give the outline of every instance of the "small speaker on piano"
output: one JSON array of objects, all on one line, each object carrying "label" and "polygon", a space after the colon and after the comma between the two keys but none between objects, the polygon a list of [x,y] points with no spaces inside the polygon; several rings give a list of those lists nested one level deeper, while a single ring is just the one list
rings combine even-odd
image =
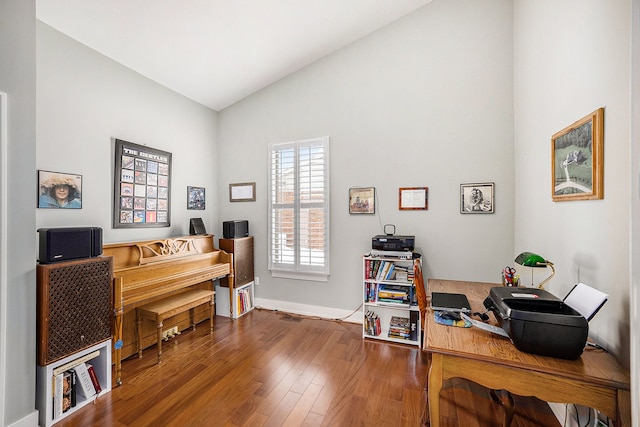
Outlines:
[{"label": "small speaker on piano", "polygon": [[202,218],[191,218],[190,221],[189,234],[192,235],[205,235],[206,231]]},{"label": "small speaker on piano", "polygon": [[223,221],[223,238],[227,239],[234,238],[240,238],[249,236],[248,220],[235,220],[233,221]]},{"label": "small speaker on piano", "polygon": [[102,254],[102,229],[99,227],[69,227],[67,228],[42,228],[37,230],[39,234],[39,262],[44,264],[62,261],[95,257]]}]

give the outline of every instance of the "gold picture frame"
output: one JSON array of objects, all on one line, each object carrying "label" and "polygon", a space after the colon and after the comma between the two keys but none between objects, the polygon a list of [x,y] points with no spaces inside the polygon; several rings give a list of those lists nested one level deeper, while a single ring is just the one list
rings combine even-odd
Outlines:
[{"label": "gold picture frame", "polygon": [[604,199],[604,108],[600,108],[553,135],[551,139],[551,184],[552,198],[553,202],[564,201]]}]

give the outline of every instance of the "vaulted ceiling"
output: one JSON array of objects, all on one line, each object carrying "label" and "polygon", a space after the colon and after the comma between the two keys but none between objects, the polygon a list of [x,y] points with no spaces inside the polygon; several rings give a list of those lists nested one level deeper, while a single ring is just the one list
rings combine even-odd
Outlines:
[{"label": "vaulted ceiling", "polygon": [[155,0],[36,0],[37,19],[74,39],[154,81],[214,110],[218,111],[329,54],[375,31],[430,2],[430,0]]}]

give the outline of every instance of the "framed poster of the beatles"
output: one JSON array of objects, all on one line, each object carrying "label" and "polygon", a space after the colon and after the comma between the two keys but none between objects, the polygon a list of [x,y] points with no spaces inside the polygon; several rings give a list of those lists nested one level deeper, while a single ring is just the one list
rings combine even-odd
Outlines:
[{"label": "framed poster of the beatles", "polygon": [[113,223],[113,228],[166,227],[170,226],[170,209],[171,153],[121,140],[115,138],[115,161]]}]

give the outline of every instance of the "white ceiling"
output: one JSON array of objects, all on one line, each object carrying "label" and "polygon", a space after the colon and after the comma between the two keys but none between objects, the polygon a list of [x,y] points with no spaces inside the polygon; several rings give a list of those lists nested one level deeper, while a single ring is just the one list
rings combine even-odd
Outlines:
[{"label": "white ceiling", "polygon": [[358,39],[423,6],[432,0],[105,0],[36,0],[37,18],[61,32],[133,70],[195,101],[218,111]]}]

